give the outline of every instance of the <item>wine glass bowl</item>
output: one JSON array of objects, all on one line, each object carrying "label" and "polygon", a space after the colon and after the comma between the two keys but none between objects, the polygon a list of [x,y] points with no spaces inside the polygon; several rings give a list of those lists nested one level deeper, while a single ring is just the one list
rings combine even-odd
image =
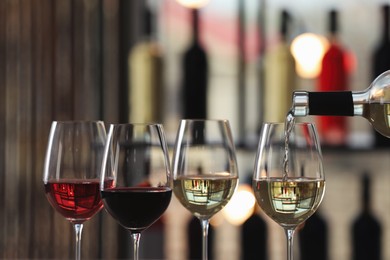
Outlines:
[{"label": "wine glass bowl", "polygon": [[272,177],[268,180],[258,180],[254,185],[255,194],[256,198],[264,212],[280,225],[285,228],[295,228],[309,218],[316,210],[320,203],[325,186],[323,180],[310,179],[297,177],[298,178],[290,177],[286,181],[282,178]]},{"label": "wine glass bowl", "polygon": [[322,154],[316,130],[314,125],[309,123],[293,123],[289,126],[291,131],[287,131],[287,127],[282,123],[264,123],[262,130],[258,150],[256,157],[255,168],[253,178],[253,188],[256,199],[259,205],[266,214],[277,223],[284,228],[287,238],[288,252],[288,259],[291,260],[293,256],[292,252],[293,235],[296,228],[303,223],[316,211],[320,204],[324,195],[325,189],[325,180],[322,162]]},{"label": "wine glass bowl", "polygon": [[100,188],[102,197],[106,211],[122,226],[131,232],[134,244],[134,259],[139,259],[138,251],[141,232],[146,229],[159,219],[165,211],[170,203],[172,191],[171,187],[172,185],[168,150],[162,125],[158,124],[111,124],[109,131],[103,161],[102,172],[100,182]]},{"label": "wine glass bowl", "polygon": [[182,120],[178,130],[174,149],[173,168],[173,172],[174,194],[183,206],[201,221],[203,233],[202,250],[202,259],[207,259],[207,235],[209,220],[212,216],[218,212],[228,203],[234,192],[238,183],[238,172],[234,145],[228,120]]},{"label": "wine glass bowl", "polygon": [[103,157],[106,134],[104,123],[100,121],[54,121],[51,126],[45,161],[43,178],[45,193],[48,200],[54,209],[73,224],[76,232],[76,259],[80,259],[81,235],[84,222],[91,218],[102,209],[103,205],[101,200],[99,187],[100,183],[101,164]]}]

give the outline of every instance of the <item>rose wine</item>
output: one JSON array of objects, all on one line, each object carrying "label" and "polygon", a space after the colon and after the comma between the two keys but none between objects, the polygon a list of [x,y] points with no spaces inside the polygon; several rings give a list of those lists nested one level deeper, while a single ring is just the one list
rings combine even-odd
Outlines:
[{"label": "rose wine", "polygon": [[83,180],[67,179],[61,180],[51,180],[44,184],[46,196],[53,207],[67,219],[73,223],[81,223],[89,219],[101,209],[103,205],[101,200],[99,187],[100,183],[98,179]]},{"label": "rose wine", "polygon": [[160,218],[167,208],[171,200],[172,190],[166,187],[125,187],[123,188],[111,188],[101,192],[105,208],[122,226],[134,232],[140,232],[147,228]]},{"label": "rose wine", "polygon": [[238,182],[238,177],[227,177],[226,174],[215,175],[209,176],[200,175],[198,176],[179,176],[178,179],[174,180],[174,192],[176,196],[186,208],[198,218],[207,219],[209,218],[222,209],[228,202],[232,196]]},{"label": "rose wine", "polygon": [[253,188],[257,201],[266,214],[283,227],[294,227],[302,223],[314,213],[322,200],[325,188],[325,182],[326,181],[308,178],[290,178],[286,181],[282,178],[272,178],[265,180],[259,180],[253,183]]}]

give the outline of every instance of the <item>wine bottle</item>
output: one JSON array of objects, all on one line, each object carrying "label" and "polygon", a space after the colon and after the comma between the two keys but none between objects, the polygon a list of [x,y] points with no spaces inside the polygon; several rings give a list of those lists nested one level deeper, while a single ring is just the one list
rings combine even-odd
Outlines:
[{"label": "wine bottle", "polygon": [[154,19],[153,14],[145,2],[144,4],[143,17],[143,32],[140,41],[130,50],[128,58],[129,70],[129,102],[130,108],[129,117],[129,121],[136,122],[162,122],[163,100],[163,75],[162,71],[163,63],[162,51],[161,48],[154,38],[152,27]]},{"label": "wine bottle", "polygon": [[182,87],[184,96],[183,100],[184,118],[191,119],[203,119],[207,118],[207,102],[208,68],[207,54],[199,40],[200,31],[199,24],[199,9],[191,9],[192,15],[193,36],[191,44],[184,54],[183,59],[183,78]]},{"label": "wine bottle", "polygon": [[298,234],[299,236],[299,240],[301,260],[309,260],[313,259],[320,260],[328,260],[328,229],[327,224],[325,220],[317,210],[305,223],[303,229],[300,230]]},{"label": "wine bottle", "polygon": [[[329,37],[328,37],[330,44],[322,59],[322,65],[318,80],[318,91],[343,91],[348,90],[348,79],[346,61],[346,53],[339,38],[338,12],[332,9],[329,13]],[[344,145],[345,143],[347,132],[347,120],[345,117],[333,116],[327,116],[319,117],[318,124],[318,131],[323,141],[328,145]]]},{"label": "wine bottle", "polygon": [[241,255],[243,260],[264,260],[268,259],[268,253],[267,238],[268,240],[267,226],[265,222],[259,215],[255,210],[252,215],[243,223],[241,233],[241,249],[242,247]]},{"label": "wine bottle", "polygon": [[390,71],[386,71],[377,77],[366,90],[353,92],[351,91],[322,92],[295,91],[293,95],[292,107],[290,113],[295,117],[300,117],[309,115],[313,115],[360,116],[368,120],[379,133],[389,138],[390,138]]},{"label": "wine bottle", "polygon": [[[183,82],[182,82],[184,119],[207,119],[207,101],[208,79],[208,61],[207,54],[199,39],[200,35],[199,13],[199,9],[191,9],[193,34],[192,41],[189,47],[185,52],[183,58]],[[202,143],[203,136],[200,136],[195,139]],[[204,132],[193,129],[193,136],[195,132],[202,133]],[[199,129],[202,128],[201,124],[198,124]]]},{"label": "wine bottle", "polygon": [[352,259],[355,260],[364,260],[368,259],[373,260],[381,260],[381,226],[379,222],[372,213],[370,208],[371,202],[371,186],[370,188],[371,183],[370,178],[368,173],[364,173],[362,177],[362,211],[355,220],[352,227],[353,246]]},{"label": "wine bottle", "polygon": [[[187,235],[188,243],[188,259],[192,260],[193,259],[201,259],[202,257],[202,230],[201,225],[199,219],[193,216],[192,216],[188,224],[188,231]],[[208,237],[207,246],[208,256],[209,260],[214,259],[214,250],[213,246],[214,234],[214,229],[211,224],[210,226],[209,224]]]},{"label": "wine bottle", "polygon": [[274,46],[266,52],[265,61],[265,74],[264,97],[265,107],[268,108],[264,110],[264,120],[268,122],[279,122],[283,121],[289,108],[291,107],[291,96],[296,87],[296,82],[295,61],[293,56],[290,51],[290,42],[288,41],[289,29],[289,25],[291,18],[290,14],[286,10],[282,10],[281,15],[281,21],[279,34],[280,36],[280,41]]},{"label": "wine bottle", "polygon": [[[390,6],[387,4],[382,6],[381,10],[382,12],[382,19],[383,17],[382,24],[383,22],[382,29],[383,29],[382,33],[382,37],[378,46],[374,51],[373,56],[373,79],[377,76],[382,72],[390,69],[390,37],[389,26],[390,18],[389,20],[390,10]],[[390,140],[384,137],[375,131],[374,135],[375,139],[375,146],[380,147],[390,146]]]}]

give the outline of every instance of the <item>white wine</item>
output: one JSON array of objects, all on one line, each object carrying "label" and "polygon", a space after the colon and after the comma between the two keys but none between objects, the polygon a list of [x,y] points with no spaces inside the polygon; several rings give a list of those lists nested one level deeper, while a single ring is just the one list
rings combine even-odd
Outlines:
[{"label": "white wine", "polygon": [[280,178],[271,178],[267,179],[254,181],[253,188],[257,202],[266,214],[283,227],[295,227],[302,223],[314,213],[320,204],[322,200],[325,188],[325,181],[311,178],[288,178],[287,182]]},{"label": "white wine", "polygon": [[186,176],[179,176],[174,182],[174,192],[176,196],[185,207],[195,216],[201,219],[208,219],[218,212],[228,203],[234,192],[238,182],[238,177],[227,176],[227,173],[220,173],[222,174],[208,175]]},{"label": "white wine", "polygon": [[284,172],[283,179],[286,179],[288,175],[289,169],[289,164],[288,160],[289,154],[289,143],[290,135],[294,127],[295,123],[295,118],[293,115],[292,111],[290,110],[287,114],[285,122],[284,133],[285,136],[284,143],[285,148],[284,146],[285,151],[283,160],[283,164]]},{"label": "white wine", "polygon": [[390,103],[383,103],[385,104],[377,103],[372,103],[368,104],[364,104],[363,107],[363,116],[371,122],[371,124],[375,125],[376,130],[385,136],[390,137]]}]

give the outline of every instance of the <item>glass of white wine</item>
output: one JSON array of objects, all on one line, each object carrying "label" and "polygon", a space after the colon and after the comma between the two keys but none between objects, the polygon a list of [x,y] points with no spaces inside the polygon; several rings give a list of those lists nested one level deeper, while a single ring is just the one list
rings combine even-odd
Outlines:
[{"label": "glass of white wine", "polygon": [[324,195],[325,189],[325,180],[322,162],[322,156],[320,144],[315,126],[310,123],[295,123],[292,121],[285,124],[281,123],[267,123],[263,124],[262,130],[255,162],[255,168],[253,178],[253,188],[257,202],[264,212],[272,219],[284,228],[287,240],[287,260],[293,260],[293,240],[294,232],[299,225],[303,223],[316,211],[320,204]]},{"label": "glass of white wine", "polygon": [[173,166],[174,194],[184,207],[200,220],[202,228],[203,239],[202,240],[202,259],[207,260],[207,239],[208,235],[209,219],[226,205],[232,196],[238,184],[238,170],[234,144],[228,120],[182,120],[178,130],[174,149]]}]

